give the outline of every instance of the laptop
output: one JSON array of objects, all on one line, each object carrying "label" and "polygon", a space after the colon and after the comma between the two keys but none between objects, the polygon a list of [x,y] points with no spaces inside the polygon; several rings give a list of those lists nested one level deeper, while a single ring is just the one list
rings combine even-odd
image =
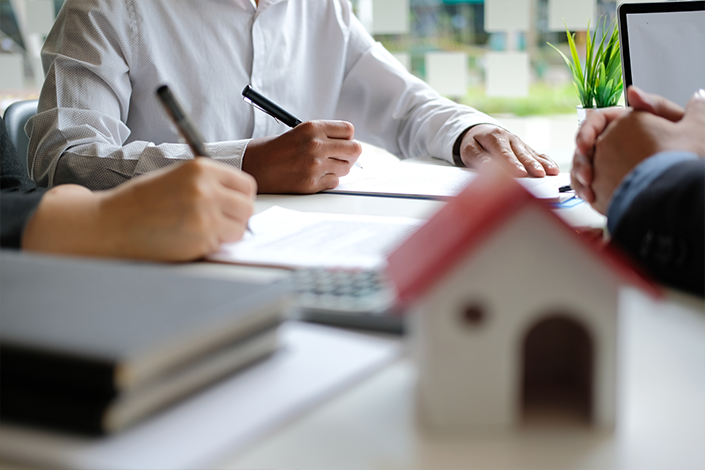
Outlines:
[{"label": "laptop", "polygon": [[705,1],[682,1],[680,2],[646,3],[623,3],[618,8],[619,32],[622,58],[624,87],[635,85],[647,92],[659,94],[684,107],[690,98],[698,89],[705,88]]}]

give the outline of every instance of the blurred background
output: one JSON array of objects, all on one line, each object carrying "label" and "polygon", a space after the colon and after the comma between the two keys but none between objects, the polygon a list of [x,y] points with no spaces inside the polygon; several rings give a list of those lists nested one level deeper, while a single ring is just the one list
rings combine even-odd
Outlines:
[{"label": "blurred background", "polygon": [[[602,27],[599,18],[607,18],[607,26],[614,21],[618,0],[352,0],[355,12],[370,33],[398,58],[406,68],[448,98],[477,108],[501,119],[504,125],[539,150],[553,153],[564,171],[572,148],[572,140],[577,125],[575,108],[579,103],[571,82],[568,70],[559,54],[546,44],[552,43],[567,53],[566,28],[575,33],[579,45],[584,43],[587,25]],[[0,0],[0,114],[13,101],[38,97],[43,78],[40,56],[41,46],[64,0]]]}]

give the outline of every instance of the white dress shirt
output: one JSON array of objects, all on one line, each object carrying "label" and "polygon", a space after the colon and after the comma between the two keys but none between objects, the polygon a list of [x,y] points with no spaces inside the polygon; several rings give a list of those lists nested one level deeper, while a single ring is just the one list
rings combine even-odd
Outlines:
[{"label": "white dress shirt", "polygon": [[362,28],[347,0],[261,0],[258,7],[250,0],[66,0],[44,45],[42,57],[47,75],[40,97],[38,114],[28,122],[30,172],[39,185],[78,183],[97,190],[111,187],[135,176],[192,156],[164,112],[154,92],[162,84],[168,84],[202,132],[213,157],[240,167],[249,139],[280,134],[290,129],[243,101],[240,93],[247,83],[304,121],[318,119],[343,119],[355,124],[355,138],[377,145],[401,157],[434,156],[453,162],[452,145],[464,129],[480,123],[496,123],[490,117],[444,98],[411,74]]}]

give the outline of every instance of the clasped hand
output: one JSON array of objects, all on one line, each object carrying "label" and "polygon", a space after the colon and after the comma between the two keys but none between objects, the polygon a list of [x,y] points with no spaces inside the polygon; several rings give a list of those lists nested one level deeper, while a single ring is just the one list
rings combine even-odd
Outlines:
[{"label": "clasped hand", "polygon": [[614,192],[625,176],[644,159],[663,151],[687,151],[705,156],[705,93],[701,90],[689,101],[686,110],[662,97],[646,93],[632,86],[627,91],[631,108],[606,110],[590,113],[578,131],[571,175],[571,183],[579,197],[590,203],[599,213],[606,214]]}]

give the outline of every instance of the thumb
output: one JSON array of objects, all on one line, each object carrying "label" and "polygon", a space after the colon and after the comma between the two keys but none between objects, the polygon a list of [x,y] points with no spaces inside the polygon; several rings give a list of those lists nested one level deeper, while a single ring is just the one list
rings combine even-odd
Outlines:
[{"label": "thumb", "polygon": [[630,106],[636,110],[648,112],[671,121],[676,122],[682,118],[684,112],[682,107],[661,96],[648,93],[632,85],[627,90],[627,99]]}]

